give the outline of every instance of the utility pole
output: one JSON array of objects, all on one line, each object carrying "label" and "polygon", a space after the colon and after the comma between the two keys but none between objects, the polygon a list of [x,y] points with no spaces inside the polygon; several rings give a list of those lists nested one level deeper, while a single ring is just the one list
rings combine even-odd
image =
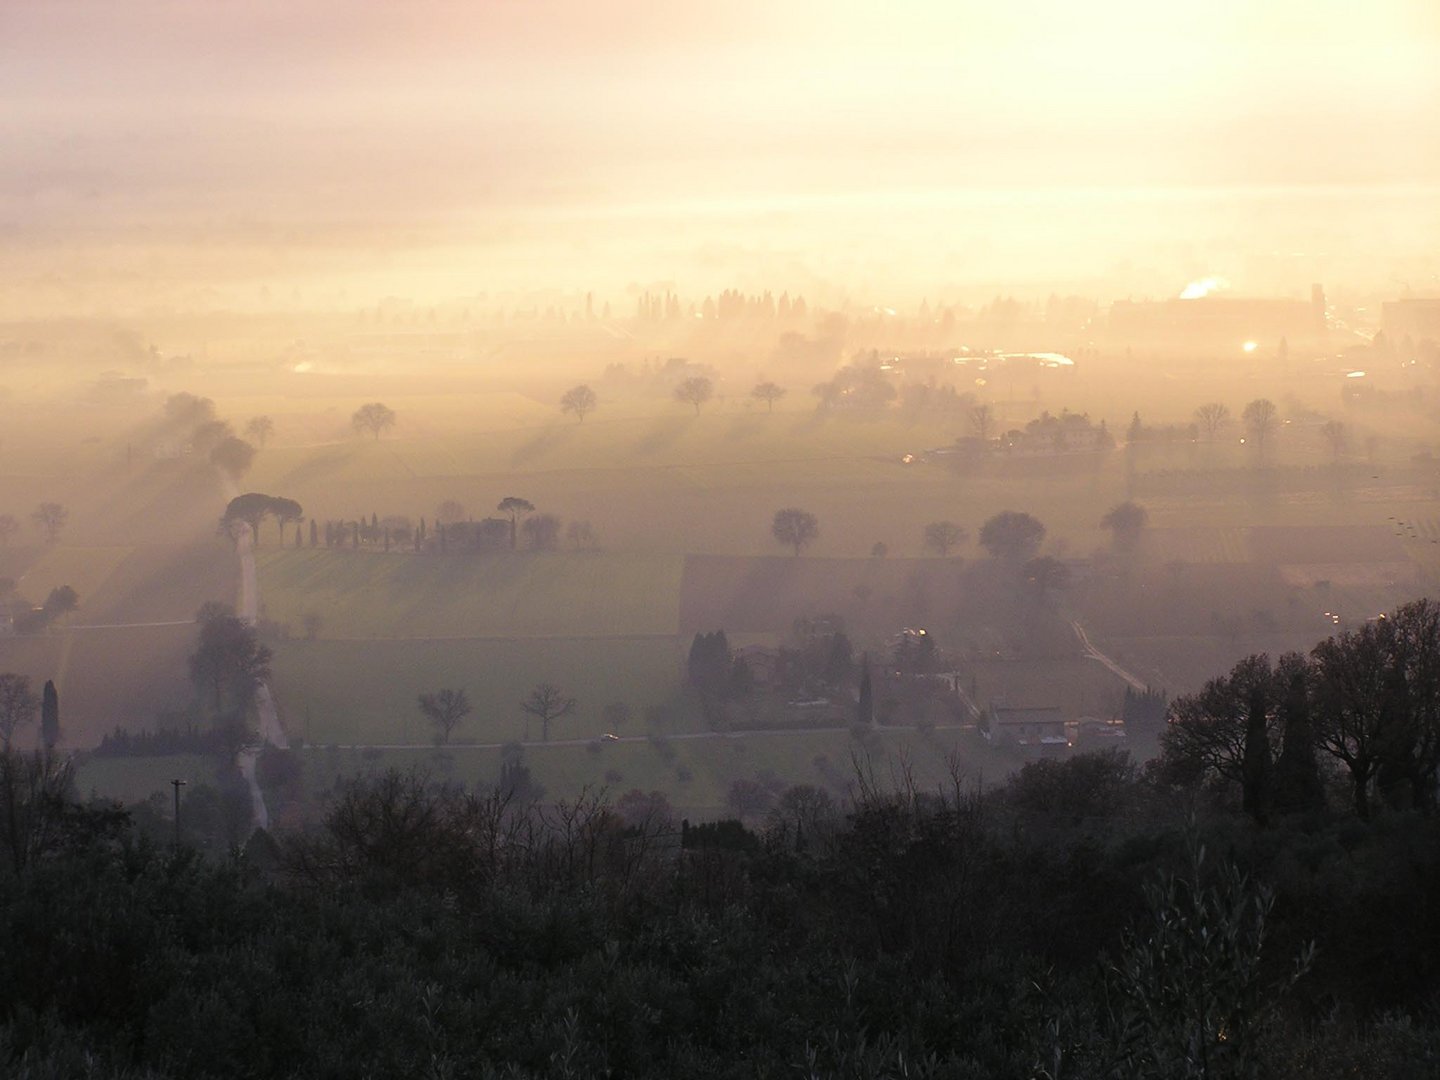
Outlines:
[{"label": "utility pole", "polygon": [[171,782],[174,789],[174,842],[177,849],[180,845],[180,788],[186,785],[186,781],[182,779],[172,779]]}]

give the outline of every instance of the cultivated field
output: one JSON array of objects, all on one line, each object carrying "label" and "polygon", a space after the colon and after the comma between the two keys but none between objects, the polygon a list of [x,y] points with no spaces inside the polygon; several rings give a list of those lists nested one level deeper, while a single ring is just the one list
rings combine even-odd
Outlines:
[{"label": "cultivated field", "polygon": [[[578,701],[576,713],[553,724],[552,739],[597,737],[608,730],[600,714],[607,703],[624,702],[635,710],[631,730],[644,733],[644,708],[669,703],[679,688],[684,654],[681,641],[673,636],[646,637],[558,638],[520,640],[476,638],[288,641],[274,643],[274,694],[286,732],[311,744],[428,743],[433,733],[415,705],[418,694],[446,688],[464,688],[475,710],[455,733],[456,740],[501,743],[525,738],[526,722],[518,703],[540,682],[551,682]],[[539,723],[531,724],[530,738],[540,739]],[[688,722],[677,714],[676,725]]]},{"label": "cultivated field", "polygon": [[320,616],[319,636],[326,638],[504,638],[675,635],[677,628],[682,561],[681,557],[617,553],[460,553],[425,555],[316,548],[261,551],[256,560],[265,618],[291,626],[292,633],[300,633],[306,613]]}]

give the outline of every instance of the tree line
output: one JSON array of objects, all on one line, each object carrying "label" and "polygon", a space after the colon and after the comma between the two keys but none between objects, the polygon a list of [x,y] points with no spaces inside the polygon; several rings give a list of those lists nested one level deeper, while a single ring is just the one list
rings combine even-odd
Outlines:
[{"label": "tree line", "polygon": [[1210,779],[1239,788],[1245,812],[1262,823],[1275,813],[1321,810],[1326,798],[1319,761],[1327,759],[1349,779],[1351,808],[1363,821],[1372,815],[1376,798],[1391,809],[1435,810],[1440,760],[1440,606],[1423,598],[1317,644],[1308,654],[1289,653],[1272,662],[1264,653],[1246,657],[1225,675],[1212,679],[1198,692],[1173,702],[1163,740],[1162,766],[1176,775]]}]

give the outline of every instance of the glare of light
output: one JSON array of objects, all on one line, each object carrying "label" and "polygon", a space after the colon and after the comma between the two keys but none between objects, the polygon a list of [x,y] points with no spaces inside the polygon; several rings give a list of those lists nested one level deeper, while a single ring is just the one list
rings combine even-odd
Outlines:
[{"label": "glare of light", "polygon": [[1247,353],[1253,353],[1256,349],[1258,347],[1256,342],[1252,341],[1246,341],[1242,346],[1243,351]]},{"label": "glare of light", "polygon": [[311,371],[313,368],[313,364],[309,361],[303,361],[294,365],[293,372],[298,373],[305,373]]},{"label": "glare of light", "polygon": [[1347,372],[1346,378],[1361,378],[1365,377],[1367,373],[1365,371],[1357,370],[1355,371]]},{"label": "glare of light", "polygon": [[1180,295],[1181,300],[1190,300],[1203,298],[1215,292],[1228,288],[1229,284],[1225,278],[1211,276],[1194,281],[1187,285]]},{"label": "glare of light", "polygon": [[982,377],[977,377],[975,380],[975,385],[983,387],[983,386],[987,385],[987,380]]}]

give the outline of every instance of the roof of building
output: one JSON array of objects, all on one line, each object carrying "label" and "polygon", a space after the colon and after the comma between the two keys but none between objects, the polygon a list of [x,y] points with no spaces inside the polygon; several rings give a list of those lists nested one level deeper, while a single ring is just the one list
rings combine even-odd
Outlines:
[{"label": "roof of building", "polygon": [[1066,721],[1059,706],[1034,707],[1013,707],[991,705],[991,716],[997,724],[1062,724]]}]

